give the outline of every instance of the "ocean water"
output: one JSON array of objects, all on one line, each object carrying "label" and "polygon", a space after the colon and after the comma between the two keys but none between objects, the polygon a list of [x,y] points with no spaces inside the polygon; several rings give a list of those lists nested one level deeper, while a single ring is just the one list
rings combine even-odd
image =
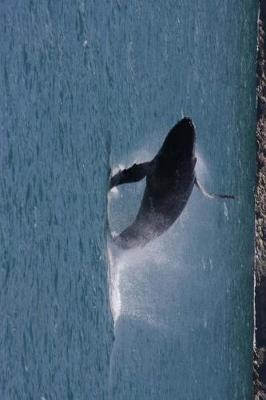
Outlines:
[{"label": "ocean water", "polygon": [[[0,197],[0,315],[0,398],[4,400],[104,399],[113,400],[240,400],[252,397],[253,264],[255,157],[255,77],[257,4],[250,0],[159,1],[153,2],[112,0],[112,1],[5,1],[1,2],[0,25],[1,72],[0,77],[0,168],[1,174]],[[124,186],[107,194],[109,170],[149,159],[156,153],[168,131],[183,115],[191,116],[197,127],[197,175],[208,191],[236,194],[236,201],[213,201],[205,198],[195,189],[183,214],[167,233],[144,248],[123,253],[116,251],[107,239],[108,226],[117,233],[132,221],[138,209],[145,182]]]}]

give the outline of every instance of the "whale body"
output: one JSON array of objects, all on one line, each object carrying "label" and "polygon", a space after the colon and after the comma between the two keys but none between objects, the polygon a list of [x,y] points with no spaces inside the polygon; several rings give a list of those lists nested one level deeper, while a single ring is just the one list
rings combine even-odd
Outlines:
[{"label": "whale body", "polygon": [[124,249],[128,249],[140,246],[142,247],[152,240],[161,235],[175,222],[185,208],[195,184],[204,195],[213,198],[235,198],[230,195],[212,194],[205,191],[196,178],[195,169],[196,162],[195,151],[196,133],[194,124],[190,118],[183,118],[170,130],[159,151],[151,161],[139,164],[135,164],[131,167],[120,171],[110,179],[110,189],[116,186],[123,184],[136,182],[146,177],[146,185],[140,207],[136,217],[132,224],[120,233],[117,237],[113,238],[115,244]]}]

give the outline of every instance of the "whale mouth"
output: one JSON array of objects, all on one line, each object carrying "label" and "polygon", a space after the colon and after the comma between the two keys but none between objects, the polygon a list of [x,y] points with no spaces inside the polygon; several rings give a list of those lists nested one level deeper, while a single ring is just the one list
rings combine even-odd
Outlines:
[{"label": "whale mouth", "polygon": [[194,123],[190,117],[186,117],[184,118],[178,122],[177,126],[175,142],[175,147],[177,154],[177,158],[184,157],[189,157],[194,156],[195,152],[196,132],[195,126]]},{"label": "whale mouth", "polygon": [[185,135],[188,140],[190,139],[194,143],[196,139],[196,130],[195,125],[191,118],[187,117],[186,117],[179,121],[177,125],[179,129],[182,133],[182,137],[183,136]]},{"label": "whale mouth", "polygon": [[187,117],[183,118],[183,119],[179,121],[178,125],[180,125],[180,127],[188,129],[191,129],[195,131],[195,126],[191,118]]},{"label": "whale mouth", "polygon": [[176,124],[169,132],[158,154],[159,154],[160,158],[164,160],[168,163],[172,164],[181,160],[188,159],[194,156],[195,152],[196,132],[195,126],[191,118],[185,117]]},{"label": "whale mouth", "polygon": [[193,122],[191,118],[189,117],[184,117],[180,122],[182,123],[183,122],[187,123],[189,125],[193,126]]}]

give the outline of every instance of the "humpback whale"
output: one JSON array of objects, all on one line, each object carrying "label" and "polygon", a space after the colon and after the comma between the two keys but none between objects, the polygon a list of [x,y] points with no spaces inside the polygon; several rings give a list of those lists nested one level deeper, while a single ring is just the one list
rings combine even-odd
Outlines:
[{"label": "humpback whale", "polygon": [[194,124],[190,118],[183,118],[170,130],[159,151],[151,161],[133,165],[129,168],[120,171],[110,178],[110,182],[109,189],[119,185],[136,182],[141,180],[146,177],[146,185],[140,208],[133,223],[120,233],[117,237],[113,238],[115,244],[124,249],[128,249],[140,246],[142,247],[152,240],[161,235],[175,222],[182,212],[186,205],[195,185],[205,196],[212,198],[226,198],[233,199],[235,196],[229,195],[209,193],[202,187],[197,178],[195,172],[196,159],[195,154],[195,150],[196,132]]}]

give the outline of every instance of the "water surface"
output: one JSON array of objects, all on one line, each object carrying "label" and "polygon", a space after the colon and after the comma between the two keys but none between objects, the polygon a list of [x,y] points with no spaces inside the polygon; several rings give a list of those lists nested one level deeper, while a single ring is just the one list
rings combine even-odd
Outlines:
[{"label": "water surface", "polygon": [[[0,44],[1,57],[0,96],[1,135],[0,140],[1,183],[0,188],[0,286],[1,329],[0,334],[0,397],[5,400],[104,399],[124,400],[247,399],[251,397],[253,206],[255,143],[255,87],[256,5],[252,0],[157,1],[152,3],[139,1],[61,1],[5,1],[1,3]],[[208,200],[195,190],[181,219],[159,240],[140,250],[116,256],[113,266],[111,303],[115,318],[114,326],[109,304],[107,237],[107,192],[109,168],[149,159],[155,154],[168,131],[183,115],[192,116],[197,128],[198,173],[207,190],[237,194],[240,200],[233,202],[216,202]],[[111,229],[118,231],[131,222],[137,211],[143,188],[141,182],[120,189],[116,198],[112,193],[109,199]]]}]

